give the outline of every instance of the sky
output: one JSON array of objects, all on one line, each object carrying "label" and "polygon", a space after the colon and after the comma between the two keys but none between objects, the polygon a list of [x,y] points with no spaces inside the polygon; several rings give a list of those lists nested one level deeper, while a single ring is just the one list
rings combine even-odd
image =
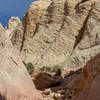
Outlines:
[{"label": "sky", "polygon": [[17,17],[18,16],[21,20],[22,18],[27,11],[29,7],[30,4],[34,1],[36,0],[0,0],[0,22],[4,25],[2,26],[6,26],[8,22],[8,21],[11,17],[12,16],[16,16]]}]

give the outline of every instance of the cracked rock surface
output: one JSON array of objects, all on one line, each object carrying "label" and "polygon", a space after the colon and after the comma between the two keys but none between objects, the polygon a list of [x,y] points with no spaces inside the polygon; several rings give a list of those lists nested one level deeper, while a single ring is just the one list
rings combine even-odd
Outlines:
[{"label": "cracked rock surface", "polygon": [[[20,29],[16,28],[19,31],[19,30],[23,32],[16,32],[15,33],[11,39],[14,46],[18,48],[22,57],[23,60],[27,62],[31,62],[37,67],[41,67],[45,66],[48,67],[59,65],[59,66],[63,66],[69,70],[75,70],[79,68],[79,67],[83,67],[89,59],[90,59],[100,52],[100,1],[98,0],[55,0],[51,1],[47,0],[41,0],[33,3],[30,7],[27,13],[24,17],[22,23],[21,21],[21,25]],[[20,40],[20,44],[19,41],[14,41],[16,40]],[[42,5],[46,4],[45,5],[45,6]]]},{"label": "cracked rock surface", "polygon": [[20,57],[17,51],[12,44],[9,38],[9,37],[8,33],[7,35],[1,24],[0,25],[0,100],[42,100],[42,96],[41,95],[36,89],[31,79],[31,78],[28,73],[24,66]]}]

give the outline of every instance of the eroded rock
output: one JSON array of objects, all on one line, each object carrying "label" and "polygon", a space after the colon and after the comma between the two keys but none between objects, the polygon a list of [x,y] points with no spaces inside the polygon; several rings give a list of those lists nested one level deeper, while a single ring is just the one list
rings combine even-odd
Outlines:
[{"label": "eroded rock", "polygon": [[[83,95],[85,100],[90,100],[89,98],[91,98],[91,99],[92,100],[96,100],[94,98],[96,97],[93,97],[97,94],[94,94],[99,92],[95,92],[99,90],[98,89],[97,87],[99,87],[99,80],[100,76],[99,78],[100,71],[99,68],[100,70],[100,54],[98,54],[98,55],[94,57],[94,58],[89,61],[83,70],[82,76],[81,77],[81,81],[80,81],[76,97],[72,99],[74,100],[83,100]],[[97,100],[99,100],[100,98],[98,94],[97,95]],[[93,92],[93,96],[92,94]],[[90,96],[91,94],[91,97]],[[78,98],[79,96],[79,99]]]},{"label": "eroded rock", "polygon": [[[81,67],[85,67],[84,66],[88,60],[89,60],[97,54],[99,53],[100,49],[100,41],[99,36],[100,22],[100,4],[99,0],[54,0],[50,2],[49,0],[41,1],[41,0],[33,3],[31,7],[29,9],[27,13],[24,17],[22,23],[23,21],[24,30],[23,28],[24,33],[22,33],[18,32],[19,36],[20,36],[21,42],[14,42],[15,46],[18,45],[19,49],[21,52],[22,59],[26,61],[27,62],[31,62],[37,67],[44,67],[42,66],[51,67],[57,65],[63,66],[69,70],[76,70]],[[11,40],[19,40],[16,36],[16,32],[14,36]],[[45,5],[45,6],[42,5],[46,4]]]},{"label": "eroded rock", "polygon": [[12,44],[9,38],[9,35],[6,33],[1,24],[0,25],[0,100],[42,100],[42,96],[40,94],[36,89],[26,69],[25,68],[17,51],[12,45]]},{"label": "eroded rock", "polygon": [[36,77],[35,75],[34,81],[33,79],[35,85],[37,89],[42,90],[47,88],[52,87],[60,83],[62,79],[61,77],[57,76],[53,76],[47,73],[39,73],[39,75],[38,73]]}]

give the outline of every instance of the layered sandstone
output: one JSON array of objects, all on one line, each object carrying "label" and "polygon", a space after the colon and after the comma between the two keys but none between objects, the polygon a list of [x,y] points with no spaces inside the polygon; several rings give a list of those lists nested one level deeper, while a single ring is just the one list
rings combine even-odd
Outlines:
[{"label": "layered sandstone", "polygon": [[7,34],[10,34],[10,38],[14,46],[21,51],[27,52],[27,49],[30,49],[28,48],[32,46],[29,46],[29,43],[32,39],[36,31],[38,26],[38,22],[39,22],[42,15],[44,14],[51,2],[50,0],[39,0],[41,1],[37,1],[33,2],[29,8],[28,12],[25,14],[22,20],[22,22],[17,18],[16,17],[12,17],[9,21],[7,27],[5,29],[7,32]]},{"label": "layered sandstone", "polygon": [[[27,62],[31,62],[37,67],[50,66],[48,67],[57,66],[55,65],[63,66],[69,70],[75,70],[79,68],[84,66],[88,60],[95,56],[95,55],[99,53],[100,47],[100,30],[99,32],[100,26],[100,5],[99,0],[55,0],[51,1],[47,0],[41,0],[33,3],[30,7],[27,13],[24,17],[22,23],[22,27],[24,28],[21,28],[23,32],[15,32],[15,33],[11,40],[14,40],[11,42],[15,45],[14,46],[18,47],[21,52],[22,59],[26,61]],[[17,37],[16,33],[17,34],[19,35]]]},{"label": "layered sandstone", "polygon": [[[41,95],[39,96],[40,98],[37,97],[38,93],[35,89],[33,84],[30,79],[25,68],[23,67],[22,61],[34,63],[35,68],[44,68],[49,67],[47,68],[58,66],[63,67],[67,70],[76,70],[85,66],[84,70],[79,70],[71,73],[63,79],[61,77],[54,76],[54,77],[48,74],[41,73],[36,76],[34,81],[38,89],[42,89],[46,88],[51,87],[52,91],[58,91],[59,89],[64,91],[63,94],[63,100],[91,100],[100,100],[99,92],[100,74],[99,76],[100,70],[100,53],[100,1],[98,0],[43,0],[33,2],[28,11],[23,18],[21,22],[18,18],[12,17],[9,21],[8,25],[4,31],[1,27],[0,30],[1,58],[0,63],[1,61],[1,71],[5,73],[5,77],[1,72],[0,78],[1,76],[1,87],[0,91],[2,97],[6,98],[8,100],[12,100],[16,96],[19,100],[18,95],[21,95],[21,99],[23,100],[27,97],[27,100],[41,100]],[[8,97],[13,93],[14,94],[12,97]],[[88,59],[90,61],[87,63]],[[54,86],[57,84],[56,88]],[[7,96],[4,95],[7,94]],[[21,60],[20,58],[21,55]]]}]

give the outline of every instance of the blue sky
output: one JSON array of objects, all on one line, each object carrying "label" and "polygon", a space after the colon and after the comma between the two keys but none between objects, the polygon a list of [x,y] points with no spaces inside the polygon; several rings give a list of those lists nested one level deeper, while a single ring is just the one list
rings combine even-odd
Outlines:
[{"label": "blue sky", "polygon": [[36,0],[0,0],[0,22],[4,25],[2,26],[6,26],[10,17],[13,16],[17,16],[21,19],[27,11],[29,7],[30,4],[34,1]]}]

